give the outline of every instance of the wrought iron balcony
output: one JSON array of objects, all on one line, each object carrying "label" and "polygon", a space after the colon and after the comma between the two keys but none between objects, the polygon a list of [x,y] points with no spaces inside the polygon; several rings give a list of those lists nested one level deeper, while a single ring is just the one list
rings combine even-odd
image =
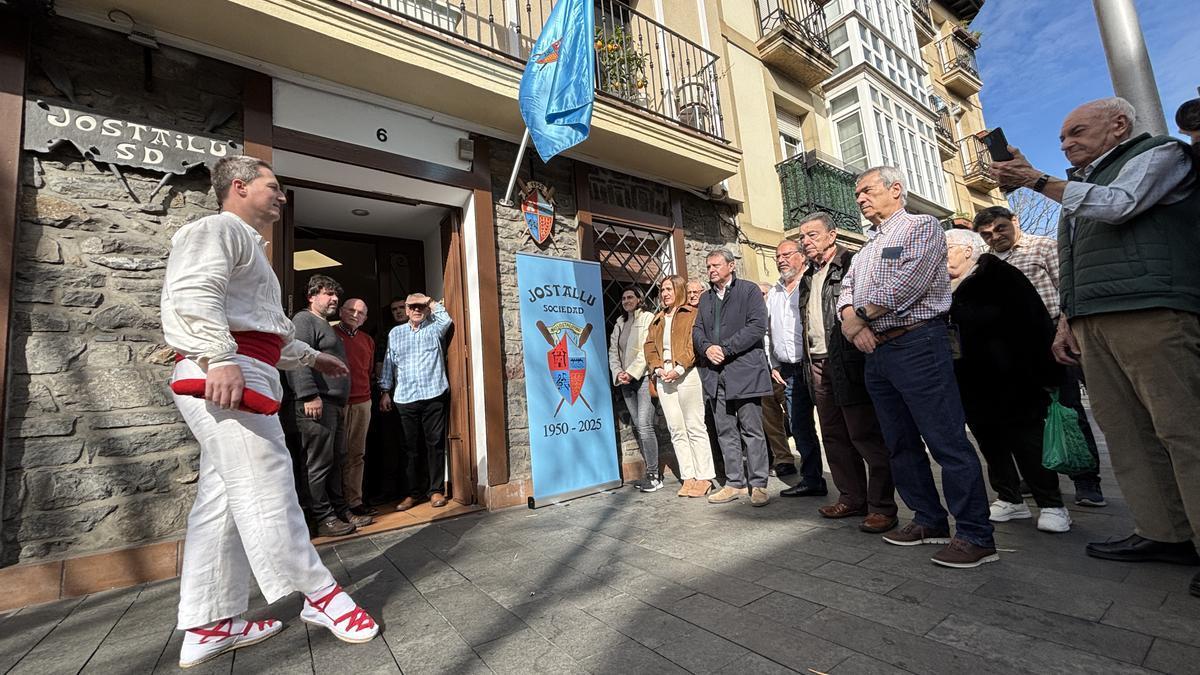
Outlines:
[{"label": "wrought iron balcony", "polygon": [[974,136],[967,136],[959,141],[960,151],[962,159],[964,182],[971,188],[983,191],[990,191],[998,187],[998,183],[991,175],[989,171],[992,161],[986,147],[983,142]]},{"label": "wrought iron balcony", "polygon": [[970,44],[957,34],[953,34],[941,40],[938,44],[938,51],[941,61],[943,84],[948,91],[964,98],[968,97],[979,92],[983,88],[975,53],[976,46]]},{"label": "wrought iron balcony", "polygon": [[910,4],[912,12],[914,25],[916,32],[918,44],[923,47],[933,42],[937,36],[937,31],[933,23],[930,11],[930,0],[910,0]]},{"label": "wrought iron balcony", "polygon": [[[704,134],[723,141],[723,123],[717,84],[717,55],[617,0],[596,0],[596,32],[593,45],[597,52],[595,86],[598,96],[690,127]],[[432,31],[448,41],[483,50],[498,60],[525,63],[555,0],[340,0],[347,5],[362,7],[401,23]]]},{"label": "wrought iron balcony", "polygon": [[943,106],[937,109],[937,117],[934,125],[937,137],[940,155],[943,160],[947,160],[952,158],[958,153],[958,145],[954,139],[954,127],[949,110]]},{"label": "wrought iron balcony", "polygon": [[857,176],[845,167],[841,161],[814,150],[796,156],[775,165],[780,178],[784,205],[784,230],[800,226],[803,216],[816,211],[822,211],[829,214],[838,228],[859,233],[863,231],[861,213],[855,200],[854,190]]},{"label": "wrought iron balcony", "polygon": [[815,0],[755,0],[760,24],[761,38],[757,44],[762,60],[807,87],[811,87],[831,76],[836,69],[837,63],[830,54],[827,21],[822,2]]}]

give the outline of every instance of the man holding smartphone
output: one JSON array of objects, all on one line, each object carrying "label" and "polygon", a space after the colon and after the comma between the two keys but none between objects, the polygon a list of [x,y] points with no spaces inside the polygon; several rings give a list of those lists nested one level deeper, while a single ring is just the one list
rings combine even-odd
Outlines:
[{"label": "man holding smartphone", "polygon": [[[1060,363],[1083,366],[1095,416],[1108,441],[1114,472],[1135,518],[1135,533],[1118,541],[1088,544],[1086,553],[1094,557],[1132,562],[1157,561],[1200,566],[1192,538],[1200,535],[1200,430],[1193,418],[1200,405],[1200,227],[1200,189],[1187,144],[1169,136],[1134,135],[1135,109],[1121,97],[1090,101],[1069,113],[1061,128],[1062,150],[1072,165],[1070,182],[1054,178],[1035,168],[1014,148],[1015,160],[993,164],[992,173],[1003,185],[1029,187],[1063,204],[1059,235],[1061,317],[1053,350]],[[1200,574],[1190,584],[1191,593],[1200,597]]]}]

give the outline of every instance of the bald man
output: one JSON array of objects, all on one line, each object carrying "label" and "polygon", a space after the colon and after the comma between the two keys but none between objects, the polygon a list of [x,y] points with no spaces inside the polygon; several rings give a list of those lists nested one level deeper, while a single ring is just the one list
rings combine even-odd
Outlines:
[{"label": "bald man", "polygon": [[[1088,102],[1069,113],[1061,128],[1062,150],[1073,167],[1070,183],[1036,170],[1015,148],[1013,161],[994,163],[992,172],[1002,185],[1030,187],[1063,204],[1059,237],[1061,315],[1053,350],[1061,364],[1082,364],[1094,413],[1107,441],[1114,472],[1135,520],[1135,532],[1124,540],[1088,544],[1089,556],[1130,562],[1159,561],[1190,565],[1200,564],[1192,539],[1200,536],[1200,429],[1192,418],[1200,402],[1200,189],[1187,144],[1170,136],[1135,135],[1136,111],[1124,98],[1109,98]],[[1190,592],[1200,597],[1200,574],[1190,583]]]},{"label": "bald man", "polygon": [[368,316],[368,307],[362,299],[350,298],[340,307],[340,320],[336,332],[343,344],[350,373],[349,395],[344,414],[344,424],[340,430],[338,455],[342,463],[343,495],[351,513],[360,516],[372,516],[376,514],[376,510],[364,504],[362,490],[366,438],[371,418],[371,381],[373,376],[375,343],[372,337],[361,329]]}]

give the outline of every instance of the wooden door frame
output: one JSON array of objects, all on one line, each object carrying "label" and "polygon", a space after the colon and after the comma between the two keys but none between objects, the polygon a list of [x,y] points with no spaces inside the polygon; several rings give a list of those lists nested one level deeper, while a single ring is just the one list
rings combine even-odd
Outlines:
[{"label": "wooden door frame", "polygon": [[[0,270],[5,270],[0,276],[0,471],[5,465],[7,405],[8,357],[16,256],[16,235],[19,218],[18,213],[25,89],[25,83],[31,36],[31,22],[19,14],[5,13],[6,21],[0,23]],[[0,476],[0,494],[4,491],[4,472]]]},{"label": "wooden door frame", "polygon": [[[467,372],[467,395],[471,411],[467,421],[482,420],[484,437],[482,449],[472,432],[467,445],[473,458],[484,452],[487,459],[487,487],[509,482],[509,465],[504,385],[505,363],[499,330],[486,330],[485,326],[501,326],[498,260],[488,138],[473,135],[474,157],[471,171],[464,171],[422,160],[354,145],[273,125],[272,77],[247,70],[243,110],[245,153],[270,161],[275,149],[327,159],[397,175],[470,190],[475,218],[473,230],[476,246],[474,271],[478,279],[479,304],[464,331],[464,339],[468,349],[474,341],[472,330],[477,330],[481,352],[474,355],[482,370],[481,381],[474,381],[473,369]],[[289,267],[284,246],[269,248],[277,275]],[[285,240],[281,221],[268,233],[261,234],[269,243]],[[461,287],[466,293],[468,269],[463,265]],[[466,262],[468,252],[460,237],[460,252]],[[475,404],[476,398],[483,401],[482,411]],[[477,486],[483,477],[475,477]]]}]

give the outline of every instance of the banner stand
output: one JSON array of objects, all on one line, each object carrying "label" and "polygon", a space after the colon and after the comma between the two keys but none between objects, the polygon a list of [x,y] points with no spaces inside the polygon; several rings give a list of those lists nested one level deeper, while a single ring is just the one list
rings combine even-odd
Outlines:
[{"label": "banner stand", "polygon": [[529,509],[536,509],[572,500],[577,498],[594,494],[606,490],[617,489],[623,487],[624,481],[619,479],[611,482],[579,489],[555,495],[549,495],[537,500],[532,496],[528,498],[527,503]]},{"label": "banner stand", "polygon": [[520,252],[516,256],[516,265],[525,379],[532,494],[528,501],[530,508],[565,501],[622,485],[613,410],[612,377],[609,368],[605,317],[600,268],[597,262]]}]

